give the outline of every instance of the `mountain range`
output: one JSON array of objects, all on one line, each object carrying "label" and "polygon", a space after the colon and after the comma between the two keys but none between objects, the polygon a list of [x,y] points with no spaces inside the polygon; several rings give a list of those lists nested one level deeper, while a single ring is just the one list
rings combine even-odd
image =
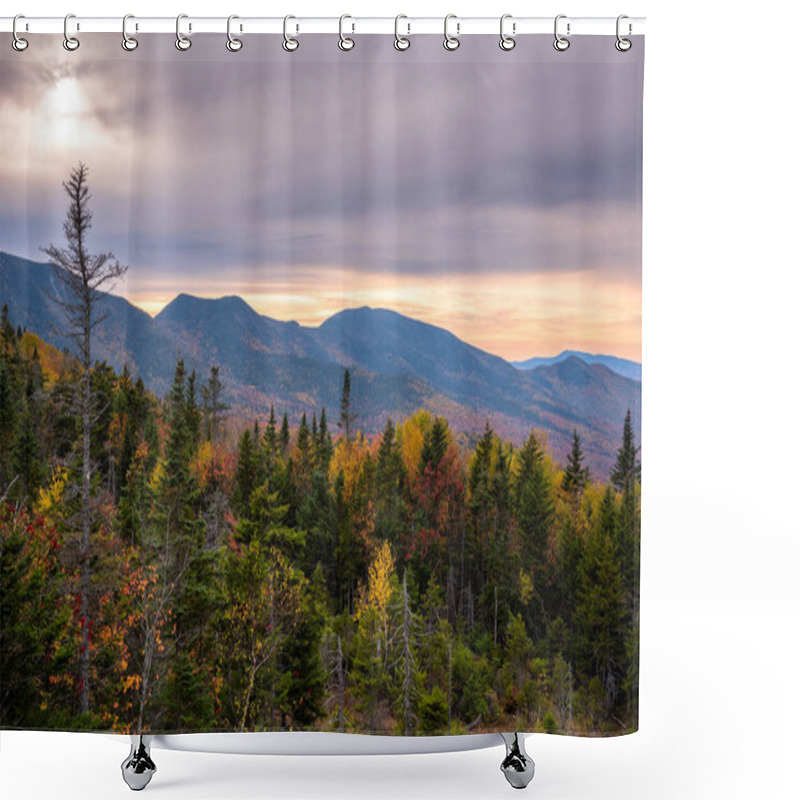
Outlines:
[{"label": "mountain range", "polygon": [[[106,361],[119,371],[126,363],[133,375],[140,375],[148,387],[163,397],[170,385],[178,356],[204,381],[211,365],[219,365],[228,405],[237,416],[263,418],[273,403],[277,411],[286,409],[295,425],[301,413],[328,409],[329,418],[336,418],[345,367],[351,370],[353,407],[358,414],[357,426],[367,434],[380,432],[388,416],[399,420],[421,407],[446,417],[455,430],[471,439],[480,434],[488,420],[498,434],[519,444],[533,427],[545,433],[556,458],[562,461],[570,447],[573,428],[579,430],[590,469],[604,478],[613,464],[626,410],[630,409],[637,430],[641,406],[641,382],[610,368],[602,359],[623,360],[568,352],[541,363],[513,364],[464,342],[446,330],[385,309],[355,308],[339,311],[316,328],[264,317],[236,295],[211,300],[180,293],[154,318],[118,295],[104,294],[98,298],[97,314],[104,317],[93,333],[93,358]],[[0,252],[0,305],[7,304],[11,321],[66,350],[71,344],[58,300],[65,293],[54,266]]]},{"label": "mountain range", "polygon": [[527,370],[559,363],[571,357],[576,357],[588,364],[602,364],[621,375],[637,381],[641,381],[642,366],[639,362],[608,355],[594,354],[573,350],[564,350],[560,354],[550,357],[533,357],[523,361],[512,361],[512,365],[519,369]]}]

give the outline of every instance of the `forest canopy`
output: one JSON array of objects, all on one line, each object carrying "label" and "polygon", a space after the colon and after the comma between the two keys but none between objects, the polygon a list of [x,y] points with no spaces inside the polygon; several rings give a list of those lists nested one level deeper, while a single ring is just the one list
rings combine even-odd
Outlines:
[{"label": "forest canopy", "polygon": [[[169,395],[159,398],[129,372],[95,361],[87,371],[92,409],[84,418],[80,400],[87,375],[80,359],[15,326],[4,307],[0,327],[0,725],[5,727],[169,731],[330,730],[410,734],[517,730],[613,735],[637,728],[640,460],[629,413],[614,468],[609,477],[588,474],[577,429],[565,464],[555,463],[542,434],[534,429],[518,449],[497,436],[489,423],[472,438],[454,434],[445,418],[420,409],[406,419],[387,419],[382,434],[368,439],[358,431],[358,398],[343,372],[341,407],[294,419],[274,408],[267,419],[241,420],[227,408],[220,364],[199,377],[178,359]],[[82,516],[84,419],[89,419],[89,516]],[[91,521],[87,568],[82,572],[82,520]],[[82,663],[89,666],[88,692],[81,684]]]}]

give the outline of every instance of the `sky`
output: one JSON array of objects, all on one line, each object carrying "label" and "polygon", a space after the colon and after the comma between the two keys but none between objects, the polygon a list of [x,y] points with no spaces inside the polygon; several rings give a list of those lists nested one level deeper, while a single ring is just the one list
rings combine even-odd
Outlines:
[{"label": "sky", "polygon": [[576,349],[641,360],[641,61],[620,57],[605,37],[583,37],[566,54],[556,53],[545,37],[533,37],[507,54],[493,37],[468,37],[456,53],[445,52],[438,37],[421,35],[407,52],[397,53],[386,36],[360,36],[353,51],[340,53],[332,36],[306,34],[297,53],[285,54],[274,35],[248,38],[240,54],[229,54],[216,36],[197,37],[191,50],[179,54],[170,35],[150,36],[133,54],[122,51],[118,36],[91,34],[74,54],[63,50],[60,36],[38,35],[24,54],[3,47],[0,62],[0,250],[43,261],[40,247],[61,242],[66,199],[60,184],[79,160],[88,165],[94,220],[89,249],[112,252],[130,268],[117,292],[154,315],[180,292],[209,297],[237,294],[266,316],[315,326],[342,308],[366,305],[391,309],[445,328],[470,343],[511,360]]}]

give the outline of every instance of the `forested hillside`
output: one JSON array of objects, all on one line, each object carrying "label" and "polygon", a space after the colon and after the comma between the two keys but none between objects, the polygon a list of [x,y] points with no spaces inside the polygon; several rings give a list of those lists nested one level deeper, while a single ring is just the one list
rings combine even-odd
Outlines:
[{"label": "forested hillside", "polygon": [[[637,728],[638,637],[639,465],[631,415],[626,416],[610,480],[588,473],[580,437],[574,432],[570,455],[556,463],[540,430],[533,428],[516,448],[482,423],[470,445],[455,435],[446,417],[423,408],[382,423],[382,433],[362,435],[359,387],[345,368],[337,368],[339,403],[301,415],[280,407],[244,423],[230,415],[231,398],[216,362],[200,375],[177,359],[170,388],[159,397],[140,378],[100,360],[91,368],[91,513],[90,580],[81,582],[82,419],[78,401],[84,371],[77,360],[21,326],[4,307],[0,329],[0,725],[12,727],[173,731],[309,729],[409,734],[516,730],[616,734]],[[81,658],[89,660],[89,687],[81,685]]]},{"label": "forested hillside", "polygon": [[[580,428],[586,462],[598,473],[607,474],[612,467],[626,409],[631,411],[634,428],[640,423],[641,383],[610,370],[604,363],[590,363],[571,353],[533,369],[519,370],[505,360],[466,343],[448,331],[387,309],[361,307],[339,311],[316,328],[262,316],[237,295],[207,299],[180,293],[153,318],[113,292],[106,283],[95,294],[95,323],[92,332],[92,354],[119,372],[126,366],[134,379],[140,378],[161,398],[169,392],[176,360],[181,357],[188,371],[206,372],[208,363],[218,364],[231,410],[241,417],[267,416],[271,405],[278,405],[295,419],[337,405],[344,368],[350,370],[359,401],[359,426],[368,436],[381,433],[387,414],[403,419],[421,407],[447,417],[451,431],[474,438],[488,417],[501,436],[521,446],[532,426],[546,433],[551,451],[563,460],[569,451],[573,427]],[[0,304],[7,303],[15,323],[65,349],[75,347],[64,307],[75,300],[64,280],[64,269],[51,263],[38,263],[0,252]]]}]

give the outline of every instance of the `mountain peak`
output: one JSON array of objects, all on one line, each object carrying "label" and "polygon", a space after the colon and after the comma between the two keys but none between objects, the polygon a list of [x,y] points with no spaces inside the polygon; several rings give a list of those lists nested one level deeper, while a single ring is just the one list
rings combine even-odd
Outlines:
[{"label": "mountain peak", "polygon": [[570,349],[566,349],[556,356],[548,357],[535,357],[522,361],[512,362],[513,366],[520,370],[527,371],[533,370],[546,366],[551,366],[575,358],[586,364],[601,364],[613,372],[635,381],[641,381],[641,364],[635,361],[604,354],[596,354]]}]

